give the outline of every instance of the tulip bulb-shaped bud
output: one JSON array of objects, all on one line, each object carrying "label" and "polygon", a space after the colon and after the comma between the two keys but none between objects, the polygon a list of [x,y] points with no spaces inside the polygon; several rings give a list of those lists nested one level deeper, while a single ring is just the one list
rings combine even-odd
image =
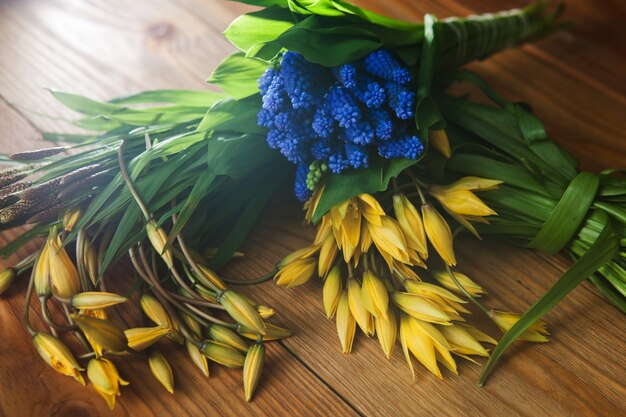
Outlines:
[{"label": "tulip bulb-shaped bud", "polygon": [[414,318],[437,324],[448,325],[450,324],[450,317],[435,304],[423,296],[416,294],[397,292],[393,292],[391,296],[392,302],[405,313]]},{"label": "tulip bulb-shaped bud", "polygon": [[188,340],[186,342],[186,346],[189,356],[194,364],[195,364],[206,377],[209,377],[209,369],[207,357],[203,355],[198,346]]},{"label": "tulip bulb-shaped bud", "polygon": [[257,387],[262,373],[265,353],[265,346],[261,343],[256,343],[250,347],[245,358],[243,369],[243,381],[245,397],[246,402],[250,402]]},{"label": "tulip bulb-shaped bud", "polygon": [[136,351],[141,351],[151,346],[157,342],[163,337],[171,333],[171,329],[160,326],[155,327],[133,328],[125,330],[124,333],[128,341],[128,347]]},{"label": "tulip bulb-shaped bud", "polygon": [[90,280],[95,287],[97,283],[99,278],[99,271],[97,251],[95,246],[85,238],[84,251],[84,263],[86,272]]},{"label": "tulip bulb-shaped bud", "polygon": [[[465,328],[467,327],[457,324],[450,326],[441,326],[439,329],[450,345],[454,353],[460,355],[474,355],[486,357],[490,355],[488,352],[470,332]],[[495,345],[496,341],[490,338]]]},{"label": "tulip bulb-shaped bud", "polygon": [[1,272],[0,273],[0,295],[4,293],[11,285],[15,279],[17,275],[15,270],[12,268],[7,268],[7,269]]},{"label": "tulip bulb-shaped bud", "polygon": [[158,227],[155,220],[150,220],[146,225],[146,231],[148,238],[155,250],[162,258],[168,267],[171,268],[173,267],[173,258],[172,253],[170,247],[165,251],[165,246],[167,242],[167,236],[165,232],[162,228]]},{"label": "tulip bulb-shaped bud", "polygon": [[363,301],[366,308],[375,318],[386,318],[389,305],[389,299],[387,289],[383,282],[373,271],[368,269],[363,273],[362,296]]},{"label": "tulip bulb-shaped bud", "polygon": [[203,343],[200,349],[203,354],[209,359],[230,368],[238,368],[244,366],[245,357],[241,352],[228,345],[219,342],[207,340]]},{"label": "tulip bulb-shaped bud", "polygon": [[[550,334],[547,329],[547,325],[544,321],[538,320],[525,330],[517,339],[518,340],[534,342],[547,342],[550,340],[546,337]],[[514,313],[495,310],[491,310],[489,316],[494,322],[503,332],[507,332],[519,320],[521,316]]]},{"label": "tulip bulb-shaped bud", "polygon": [[92,341],[103,349],[114,352],[121,352],[126,350],[128,342],[127,338],[124,333],[117,325],[110,321],[86,316],[77,315],[73,315],[72,318],[81,331],[92,340]]},{"label": "tulip bulb-shaped bud", "polygon": [[[487,292],[484,289],[473,281],[466,275],[455,271],[454,276],[461,286],[471,295],[476,298],[481,296]],[[452,278],[448,272],[444,270],[432,271],[432,276],[445,288],[458,294],[464,294],[459,287],[452,279]]]},{"label": "tulip bulb-shaped bud", "polygon": [[193,333],[196,338],[201,339],[202,339],[202,328],[200,324],[192,317],[184,313],[180,313],[182,319],[185,324],[189,330]]},{"label": "tulip bulb-shaped bud", "polygon": [[[267,322],[266,327],[266,334],[262,336],[264,341],[270,341],[283,339],[291,336],[292,332],[289,330],[273,324]],[[258,340],[258,334],[240,325],[237,327],[237,332],[244,337],[251,340]]]},{"label": "tulip bulb-shaped bud", "polygon": [[78,309],[85,310],[94,310],[101,309],[126,302],[127,298],[114,293],[104,292],[83,292],[72,297],[71,302],[72,306]]},{"label": "tulip bulb-shaped bud", "polygon": [[362,290],[358,283],[354,278],[349,278],[347,286],[350,311],[354,317],[357,323],[363,332],[368,335],[372,335],[374,332],[373,316],[368,311],[363,300]]},{"label": "tulip bulb-shaped bud", "polygon": [[49,240],[49,248],[47,252],[49,260],[49,268],[51,288],[53,293],[59,297],[67,299],[71,298],[80,291],[80,281],[77,269],[70,259],[68,254],[62,246],[61,240],[53,235]]},{"label": "tulip bulb-shaped bud", "polygon": [[313,257],[308,257],[310,258],[297,259],[292,262],[287,264],[279,270],[275,276],[276,284],[290,288],[301,285],[309,281],[315,273],[317,269],[317,259]]},{"label": "tulip bulb-shaped bud", "polygon": [[258,313],[261,317],[263,319],[267,319],[273,317],[276,313],[274,309],[268,306],[260,304],[259,304],[255,306]]},{"label": "tulip bulb-shaped bud", "polygon": [[456,261],[455,254],[453,248],[453,240],[451,231],[449,225],[437,210],[431,204],[424,204],[422,207],[422,212],[426,234],[429,240],[437,252],[446,263],[451,266],[456,266]]},{"label": "tulip bulb-shaped bud", "polygon": [[202,273],[201,276],[197,276],[198,280],[203,284],[211,289],[211,284],[216,287],[222,290],[226,290],[226,286],[224,283],[214,271],[207,267],[203,265],[198,265],[198,267]]},{"label": "tulip bulb-shaped bud", "polygon": [[171,367],[165,357],[160,351],[156,350],[152,350],[149,354],[148,361],[149,359],[149,365],[152,373],[155,377],[166,389],[169,393],[174,394],[174,376]]},{"label": "tulip bulb-shaped bud", "polygon": [[85,384],[84,378],[80,372],[84,370],[80,366],[67,346],[59,339],[46,333],[36,333],[33,339],[33,342],[39,354],[53,369],[62,374],[73,378],[83,385]]},{"label": "tulip bulb-shaped bud", "polygon": [[247,352],[249,347],[247,343],[234,331],[226,327],[217,324],[213,324],[209,329],[209,336],[216,341],[223,343],[232,347],[242,352]]},{"label": "tulip bulb-shaped bud", "polygon": [[343,290],[338,303],[336,314],[336,325],[338,334],[342,348],[343,353],[350,353],[352,348],[354,338],[356,329],[356,322],[350,310],[347,290]]},{"label": "tulip bulb-shaped bud", "polygon": [[432,144],[435,149],[441,153],[444,157],[449,159],[451,156],[451,150],[449,140],[447,134],[444,129],[439,130],[429,129],[429,144]]},{"label": "tulip bulb-shaped bud", "polygon": [[116,367],[110,360],[103,358],[98,359],[93,359],[88,362],[87,373],[89,379],[93,385],[95,390],[105,399],[110,409],[114,409],[116,397],[121,395],[119,387],[121,385],[128,385],[129,383],[120,377]]},{"label": "tulip bulb-shaped bud", "polygon": [[69,209],[65,212],[63,219],[64,230],[67,232],[72,232],[76,224],[80,218],[82,214],[82,210],[79,208],[75,208]]},{"label": "tulip bulb-shaped bud", "polygon": [[319,259],[318,264],[318,275],[321,277],[325,277],[329,271],[336,257],[338,252],[338,248],[335,239],[333,235],[329,235],[325,240],[322,245],[320,249]]},{"label": "tulip bulb-shaped bud", "polygon": [[262,319],[252,304],[243,296],[232,290],[227,290],[218,297],[218,302],[220,302],[230,316],[236,321],[245,327],[254,331],[258,332],[258,334],[263,335],[266,333],[266,326]]},{"label": "tulip bulb-shaped bud", "polygon": [[49,240],[44,245],[34,266],[34,285],[36,294],[40,297],[46,297],[51,294],[50,273],[50,268],[48,252],[49,252]]},{"label": "tulip bulb-shaped bud", "polygon": [[418,252],[422,258],[427,259],[428,257],[426,236],[423,221],[417,209],[408,199],[404,194],[395,194],[393,198],[394,213],[407,241],[407,245]]},{"label": "tulip bulb-shaped bud", "polygon": [[334,266],[329,273],[324,282],[323,291],[323,302],[327,318],[332,318],[335,314],[342,290],[342,283],[341,270],[339,266]]},{"label": "tulip bulb-shaped bud", "polygon": [[172,321],[169,315],[166,311],[162,304],[153,296],[149,294],[143,294],[140,300],[140,304],[142,309],[148,318],[158,325],[164,327],[172,327]]},{"label": "tulip bulb-shaped bud", "polygon": [[375,318],[375,326],[377,335],[382,349],[388,359],[390,359],[392,354],[396,339],[398,326],[397,315],[395,308],[389,308],[388,314],[384,317],[379,317]]}]

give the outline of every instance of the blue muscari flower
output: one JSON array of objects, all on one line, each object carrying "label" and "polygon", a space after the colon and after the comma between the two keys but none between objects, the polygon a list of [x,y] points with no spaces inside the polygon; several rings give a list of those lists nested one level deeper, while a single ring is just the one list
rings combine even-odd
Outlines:
[{"label": "blue muscari flower", "polygon": [[369,123],[364,121],[359,121],[355,126],[351,127],[345,129],[345,137],[348,142],[355,144],[361,145],[365,145],[369,144],[373,141],[375,133],[373,128]]},{"label": "blue muscari flower", "polygon": [[311,191],[307,186],[307,177],[309,170],[309,164],[299,164],[296,170],[295,180],[294,187],[294,192],[299,201],[303,202],[309,199],[311,195]]},{"label": "blue muscari flower", "polygon": [[386,80],[402,84],[410,83],[411,77],[407,69],[400,64],[391,54],[387,49],[380,49],[371,53],[364,58],[363,63],[366,71],[373,76]]},{"label": "blue muscari flower", "polygon": [[403,120],[407,120],[414,116],[415,97],[415,93],[393,82],[387,82],[385,86],[388,96],[388,104],[395,112],[397,117]]},{"label": "blue muscari flower", "polygon": [[337,84],[336,84],[331,87],[326,96],[325,107],[332,110],[332,115],[338,123],[340,127],[353,127],[361,119],[362,115],[360,107],[352,94],[345,88]]},{"label": "blue muscari flower", "polygon": [[352,89],[356,87],[357,83],[357,69],[356,65],[352,63],[348,63],[337,67],[332,67],[332,72],[335,77],[345,88]]},{"label": "blue muscari flower", "polygon": [[348,143],[344,146],[345,150],[346,157],[350,166],[355,169],[364,168],[368,167],[369,157],[368,148],[361,146]]},{"label": "blue muscari flower", "polygon": [[[409,72],[387,50],[379,50],[357,61],[330,69],[307,61],[299,54],[292,52],[283,53],[281,62],[267,70],[258,82],[263,104],[257,117],[259,126],[268,127],[267,140],[269,147],[279,150],[290,162],[298,165],[294,190],[298,198],[302,200],[309,198],[310,192],[326,169],[337,175],[348,169],[366,168],[375,152],[385,158],[403,158],[416,159],[423,153],[424,147],[420,139],[411,132],[411,123],[406,121],[414,116],[415,95],[411,90]],[[310,167],[325,167],[320,171],[315,171]]]}]

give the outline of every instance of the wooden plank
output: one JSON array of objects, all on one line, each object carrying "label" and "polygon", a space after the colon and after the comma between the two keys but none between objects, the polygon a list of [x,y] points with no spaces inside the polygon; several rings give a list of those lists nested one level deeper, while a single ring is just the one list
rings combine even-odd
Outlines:
[{"label": "wooden plank", "polygon": [[[152,380],[143,361],[132,361],[122,367],[132,382],[121,399],[115,414],[142,414],[335,415],[394,415],[620,415],[625,413],[624,318],[588,285],[581,286],[547,317],[554,331],[552,342],[543,346],[518,344],[506,356],[485,389],[474,386],[481,367],[461,364],[459,378],[446,374],[443,383],[420,369],[413,384],[399,351],[387,362],[375,341],[360,336],[353,355],[341,355],[333,324],[322,315],[320,284],[313,281],[302,288],[286,291],[268,283],[255,289],[245,288],[277,309],[279,322],[295,330],[296,336],[270,349],[264,384],[250,408],[242,403],[239,371],[217,369],[206,383],[181,352],[166,349],[178,374],[178,393],[171,398]],[[30,1],[11,0],[0,3],[0,38],[11,40],[0,44],[0,93],[10,104],[0,102],[0,142],[3,150],[25,149],[38,140],[36,129],[67,130],[67,124],[37,116],[29,110],[69,118],[40,86],[51,86],[104,99],[149,88],[203,88],[203,79],[232,47],[219,34],[233,17],[248,8],[235,3],[195,0],[130,2]],[[475,67],[509,99],[530,101],[555,138],[591,168],[610,165],[624,166],[623,115],[626,106],[620,24],[608,25],[606,21],[620,22],[626,15],[623,5],[615,0],[592,6],[581,0],[571,1],[569,17],[582,22],[576,31],[494,57]],[[0,380],[7,389],[1,396],[0,415],[107,415],[106,406],[92,390],[79,389],[75,383],[50,371],[38,358],[19,322],[24,284],[10,290],[9,298],[0,302],[0,323],[6,343],[0,344]],[[465,240],[458,245],[462,269],[485,285],[495,306],[522,311],[555,280],[568,262],[504,246]],[[312,231],[302,228],[299,208],[282,200],[272,208],[244,248],[247,256],[226,271],[234,277],[251,277],[271,268],[276,260],[309,241]],[[523,4],[522,0],[457,2],[451,1],[424,2],[371,0],[358,2],[387,14],[416,21],[427,11],[441,16],[490,11]],[[475,313],[476,319],[495,336],[498,332]],[[22,145],[14,141],[18,136],[29,140]],[[5,242],[15,235],[2,233]]]}]

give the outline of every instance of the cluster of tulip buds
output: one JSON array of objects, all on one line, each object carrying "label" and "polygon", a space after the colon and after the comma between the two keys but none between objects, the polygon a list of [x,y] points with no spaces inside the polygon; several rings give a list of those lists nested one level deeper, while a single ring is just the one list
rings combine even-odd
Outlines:
[{"label": "cluster of tulip buds", "polygon": [[[130,383],[119,374],[116,362],[127,355],[144,355],[155,378],[172,394],[175,386],[173,368],[159,347],[168,341],[185,347],[191,360],[203,375],[209,377],[209,364],[213,362],[231,368],[242,368],[245,400],[250,401],[259,382],[263,367],[266,342],[291,336],[290,331],[265,321],[274,315],[274,310],[232,289],[197,256],[187,258],[188,251],[182,240],[176,250],[166,246],[166,233],[152,221],[146,223],[149,246],[141,243],[129,251],[132,263],[143,284],[127,297],[108,291],[106,278],[100,272],[103,250],[111,236],[103,236],[97,246],[83,229],[76,234],[76,263],[72,259],[65,248],[71,243],[67,238],[80,216],[80,210],[66,212],[63,230],[59,234],[54,226],[41,249],[15,266],[0,273],[0,294],[8,288],[17,276],[31,268],[31,276],[27,293],[26,326],[41,357],[58,372],[71,377],[85,386],[85,374],[93,387],[113,409],[121,387]],[[122,315],[110,313],[132,300],[138,301],[142,314],[139,321],[147,326],[124,328],[110,317]],[[32,298],[38,298],[44,329],[39,329],[31,321]]]}]

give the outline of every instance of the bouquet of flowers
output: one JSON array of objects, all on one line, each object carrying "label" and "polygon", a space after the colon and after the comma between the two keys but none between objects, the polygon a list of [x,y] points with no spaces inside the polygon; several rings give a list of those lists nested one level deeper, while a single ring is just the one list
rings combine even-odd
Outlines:
[{"label": "bouquet of flowers", "polygon": [[[541,122],[524,103],[506,103],[479,75],[459,68],[472,60],[483,59],[507,47],[536,40],[566,26],[556,22],[561,9],[540,0],[523,9],[440,21],[428,14],[421,25],[394,20],[339,0],[248,0],[262,9],[237,17],[224,34],[240,51],[224,59],[208,80],[220,91],[157,90],[103,102],[53,90],[58,101],[83,115],[75,124],[94,133],[82,135],[46,134],[46,139],[71,145],[9,155],[4,162],[14,164],[0,173],[0,230],[30,223],[31,229],[0,251],[6,257],[32,239],[45,237],[41,249],[0,274],[0,294],[19,276],[30,270],[25,323],[41,356],[56,370],[85,383],[82,370],[112,408],[124,383],[110,357],[144,354],[156,378],[173,393],[173,370],[155,344],[164,337],[185,346],[192,361],[208,376],[208,360],[230,367],[242,367],[246,401],[251,399],[262,372],[266,342],[290,336],[290,331],[271,323],[273,309],[236,291],[232,286],[257,284],[275,278],[278,285],[297,286],[318,275],[322,280],[325,315],[335,319],[342,351],[349,353],[357,330],[377,338],[389,358],[398,338],[412,373],[412,357],[441,378],[440,364],[456,374],[456,358],[489,357],[480,382],[484,382],[496,361],[514,340],[547,342],[547,325],[539,319],[587,277],[606,297],[626,312],[626,180],[618,169],[595,174],[576,171],[576,161],[548,138]],[[566,250],[574,260],[572,267],[523,315],[496,310],[481,302],[482,287],[457,269],[453,238],[461,232],[553,253]],[[283,258],[272,273],[241,282],[222,277],[219,271],[233,257],[272,196],[285,190],[285,180],[294,180],[293,193],[305,205],[305,221],[318,229],[313,243]],[[122,329],[107,311],[130,300],[109,290],[107,270],[127,253],[137,275],[130,291],[153,326]],[[498,341],[465,322],[468,301],[476,305],[506,334]],[[493,104],[447,92],[457,82],[473,83]],[[34,292],[47,329],[36,329],[28,317]],[[52,304],[63,313],[62,319],[50,313]]]}]

